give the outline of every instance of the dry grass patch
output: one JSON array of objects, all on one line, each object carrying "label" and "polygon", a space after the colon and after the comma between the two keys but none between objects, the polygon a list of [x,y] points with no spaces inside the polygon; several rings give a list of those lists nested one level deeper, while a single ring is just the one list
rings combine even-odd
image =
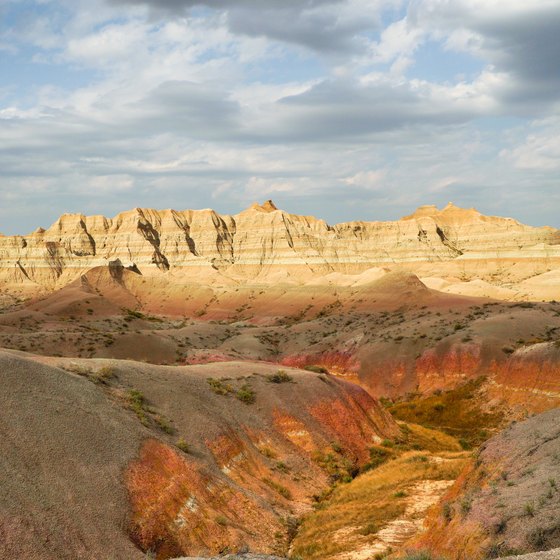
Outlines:
[{"label": "dry grass patch", "polygon": [[499,427],[503,420],[503,415],[499,412],[484,412],[481,408],[480,403],[479,392],[484,382],[484,377],[467,382],[462,386],[452,390],[440,392],[428,397],[414,397],[409,400],[397,403],[389,407],[391,414],[398,420],[421,425],[430,428],[442,431],[458,439],[464,449],[468,449],[477,446],[490,437],[491,433]]},{"label": "dry grass patch", "polygon": [[463,450],[458,441],[453,437],[440,431],[431,429],[417,424],[407,424],[403,422],[398,422],[403,434],[402,438],[409,446],[413,450],[424,450],[434,453],[448,451],[454,452]]},{"label": "dry grass patch", "polygon": [[343,553],[350,553],[367,544],[375,542],[377,531],[404,514],[406,509],[406,500],[395,496],[408,495],[410,490],[416,483],[427,480],[455,480],[463,468],[469,455],[463,452],[443,452],[435,454],[424,452],[407,451],[395,459],[357,477],[352,483],[336,487],[330,499],[320,504],[318,509],[304,519],[298,535],[293,544],[293,554],[307,560],[324,559]]}]

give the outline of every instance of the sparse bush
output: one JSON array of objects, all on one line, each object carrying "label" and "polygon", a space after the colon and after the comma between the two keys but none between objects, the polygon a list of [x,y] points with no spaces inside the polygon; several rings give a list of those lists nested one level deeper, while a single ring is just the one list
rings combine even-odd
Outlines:
[{"label": "sparse bush", "polygon": [[363,535],[364,536],[368,536],[374,534],[378,532],[378,528],[376,524],[373,522],[369,522],[363,527],[359,530],[359,534]]},{"label": "sparse bush", "polygon": [[494,527],[494,533],[497,534],[502,534],[505,530],[507,526],[507,522],[505,519],[501,519],[503,520],[498,521]]},{"label": "sparse bush", "polygon": [[142,409],[146,403],[144,395],[139,391],[135,389],[130,389],[128,395],[130,404],[133,409]]},{"label": "sparse bush", "polygon": [[533,504],[531,503],[526,503],[524,507],[524,514],[530,517],[534,517],[535,513],[535,509]]},{"label": "sparse bush", "polygon": [[166,418],[160,415],[155,415],[154,420],[158,427],[165,433],[170,435],[174,433],[174,429]]},{"label": "sparse bush", "polygon": [[207,382],[214,393],[220,395],[225,396],[232,392],[233,392],[233,388],[228,384],[218,379],[211,378],[207,378]]},{"label": "sparse bush", "polygon": [[111,366],[104,366],[96,372],[95,376],[94,381],[101,384],[107,384],[109,380],[110,380],[116,377],[117,369]]},{"label": "sparse bush", "polygon": [[355,463],[337,453],[322,453],[319,451],[313,452],[312,459],[329,474],[332,483],[340,481],[346,481],[350,478],[352,478],[358,474],[358,469]]},{"label": "sparse bush", "polygon": [[182,438],[180,438],[176,443],[176,447],[186,454],[190,454],[190,447],[188,443]]},{"label": "sparse bush", "polygon": [[145,411],[146,401],[144,395],[139,391],[135,389],[131,389],[128,393],[128,399],[129,407],[137,416],[141,422],[145,425],[147,424],[147,419]]},{"label": "sparse bush", "polygon": [[560,533],[560,523],[556,523],[547,527],[538,527],[531,532],[527,537],[528,542],[534,551],[547,550],[554,547]]},{"label": "sparse bush", "polygon": [[363,470],[366,471],[374,469],[378,467],[384,463],[388,461],[391,456],[391,452],[386,449],[379,447],[371,447],[369,450],[370,456],[370,460],[364,465]]},{"label": "sparse bush", "polygon": [[283,473],[286,473],[290,471],[290,468],[284,462],[280,461],[278,461],[275,466],[275,469]]},{"label": "sparse bush", "polygon": [[425,455],[417,455],[412,457],[408,460],[411,462],[420,462],[427,463],[429,460],[427,456]]},{"label": "sparse bush", "polygon": [[268,458],[276,458],[277,456],[276,452],[270,448],[265,446],[266,447],[260,447],[259,450],[262,455]]},{"label": "sparse bush", "polygon": [[471,510],[472,506],[472,497],[470,496],[465,496],[461,501],[461,511],[464,515],[468,514]]},{"label": "sparse bush", "polygon": [[293,381],[292,377],[284,370],[279,370],[274,374],[272,374],[268,376],[268,380],[273,383],[278,384],[284,383],[288,383]]},{"label": "sparse bush", "polygon": [[283,497],[288,500],[292,500],[292,495],[289,489],[285,487],[279,483],[266,477],[263,481],[270,487],[280,494]]},{"label": "sparse bush", "polygon": [[443,505],[442,510],[442,514],[444,518],[447,523],[452,519],[453,513],[453,508],[452,508],[450,503],[446,502]]},{"label": "sparse bush", "polygon": [[142,313],[138,311],[130,309],[124,309],[124,310],[127,315],[124,320],[140,319],[144,319],[145,315]]},{"label": "sparse bush", "polygon": [[248,384],[244,384],[236,393],[236,398],[247,405],[252,404],[256,401],[256,393]]}]

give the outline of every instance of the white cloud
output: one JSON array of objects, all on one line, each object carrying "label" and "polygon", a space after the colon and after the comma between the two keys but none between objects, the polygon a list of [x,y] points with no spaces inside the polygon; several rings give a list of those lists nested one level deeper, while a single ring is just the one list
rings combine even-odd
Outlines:
[{"label": "white cloud", "polygon": [[522,143],[510,149],[505,149],[501,151],[501,156],[513,162],[516,168],[525,170],[546,171],[555,171],[560,170],[560,118],[556,117],[535,123],[536,130],[527,135]]},{"label": "white cloud", "polygon": [[344,178],[343,182],[349,185],[370,190],[376,190],[382,188],[384,185],[383,181],[387,175],[387,171],[383,169],[378,170],[360,171],[359,172],[349,177]]}]

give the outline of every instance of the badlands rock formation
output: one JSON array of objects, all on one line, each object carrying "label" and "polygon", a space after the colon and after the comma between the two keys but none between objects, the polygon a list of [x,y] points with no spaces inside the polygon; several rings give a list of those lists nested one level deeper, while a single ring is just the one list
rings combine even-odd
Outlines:
[{"label": "badlands rock formation", "polygon": [[[114,219],[66,213],[47,230],[39,229],[27,236],[6,236],[0,238],[0,281],[5,290],[37,292],[61,287],[76,279],[85,271],[117,261],[145,276],[165,274],[172,278],[175,273],[201,283],[230,283],[242,280],[265,284],[283,282],[300,284],[330,275],[328,282],[346,284],[356,279],[355,275],[376,267],[408,270],[427,278],[428,287],[454,292],[457,282],[478,279],[479,283],[461,282],[460,293],[513,298],[520,290],[512,285],[525,281],[523,293],[542,292],[551,297],[558,289],[560,261],[560,232],[550,227],[529,227],[509,218],[486,217],[473,209],[462,209],[450,204],[441,211],[434,206],[423,206],[409,216],[394,222],[349,222],[330,226],[324,220],[284,212],[269,201],[262,205],[256,204],[236,215],[220,215],[211,210],[186,211],[137,209],[119,214]],[[495,284],[504,284],[500,292]]]}]

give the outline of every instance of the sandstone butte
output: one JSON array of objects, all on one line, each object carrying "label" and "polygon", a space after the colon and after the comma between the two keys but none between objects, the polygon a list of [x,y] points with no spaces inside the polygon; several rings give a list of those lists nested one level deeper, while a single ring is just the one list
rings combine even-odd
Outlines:
[{"label": "sandstone butte", "polygon": [[509,299],[554,299],[560,287],[560,231],[550,227],[529,227],[509,218],[485,216],[474,209],[462,209],[450,203],[442,211],[433,206],[422,206],[412,214],[396,221],[348,222],[332,226],[318,218],[287,213],[277,208],[271,200],[262,205],[256,204],[235,215],[221,215],[209,209],[184,211],[139,209],[124,212],[112,218],[65,213],[47,230],[40,228],[28,235],[0,236],[0,285],[5,292],[34,294],[64,287],[91,269],[118,263],[147,277],[166,275],[170,283],[175,278],[194,283],[226,285],[249,282],[255,284],[304,284],[312,282],[350,285],[369,270],[374,278],[390,270],[403,270],[417,274],[429,288],[452,293]]}]

